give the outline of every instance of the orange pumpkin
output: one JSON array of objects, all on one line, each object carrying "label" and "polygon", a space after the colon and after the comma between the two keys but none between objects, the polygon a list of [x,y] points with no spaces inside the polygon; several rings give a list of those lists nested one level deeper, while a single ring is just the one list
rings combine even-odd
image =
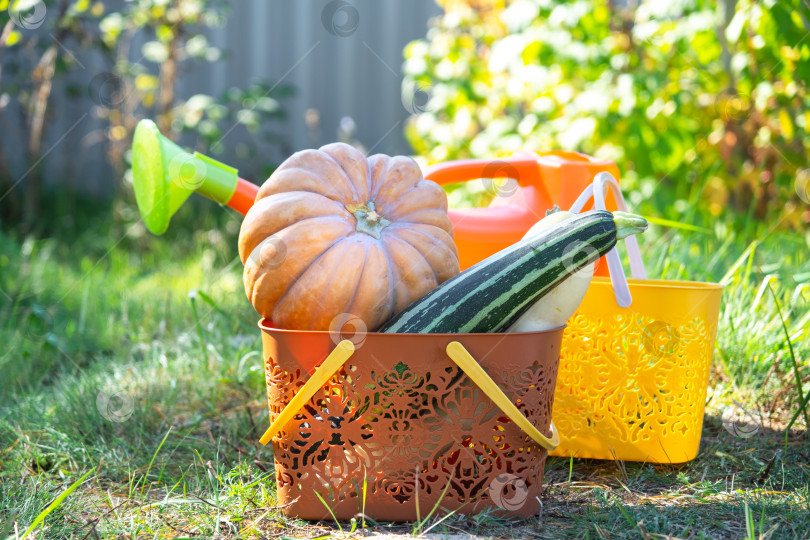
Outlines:
[{"label": "orange pumpkin", "polygon": [[270,319],[280,328],[308,330],[328,330],[348,314],[361,320],[370,332],[413,302],[459,272],[458,253],[452,237],[452,227],[448,217],[446,194],[436,183],[424,179],[417,163],[408,157],[377,155],[366,158],[362,152],[347,144],[333,143],[316,150],[301,151],[288,158],[260,188],[255,202],[242,224],[239,239],[239,254],[244,265],[244,283],[247,296],[259,314]]}]

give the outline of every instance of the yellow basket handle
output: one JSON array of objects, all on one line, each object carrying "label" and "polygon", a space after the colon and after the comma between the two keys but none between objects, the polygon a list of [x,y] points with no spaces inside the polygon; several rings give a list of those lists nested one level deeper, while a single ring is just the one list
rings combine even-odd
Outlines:
[{"label": "yellow basket handle", "polygon": [[283,427],[326,383],[343,365],[352,355],[355,350],[354,344],[349,340],[342,340],[315,371],[309,379],[284,408],[261,438],[260,443],[265,446]]},{"label": "yellow basket handle", "polygon": [[527,419],[495,383],[461,343],[454,341],[447,345],[446,351],[448,355],[483,392],[519,427],[537,443],[548,451],[554,450],[560,443],[560,437],[552,420],[550,425],[551,435],[550,439],[545,436]]},{"label": "yellow basket handle", "polygon": [[[555,426],[551,423],[551,439],[544,436],[515,406],[464,347],[460,342],[452,341],[446,348],[447,354],[470,378],[512,421],[541,446],[549,451],[555,449],[560,444],[560,438]],[[345,363],[355,351],[355,345],[349,340],[342,340],[315,371],[310,378],[285,407],[260,439],[261,444],[266,445]]]}]

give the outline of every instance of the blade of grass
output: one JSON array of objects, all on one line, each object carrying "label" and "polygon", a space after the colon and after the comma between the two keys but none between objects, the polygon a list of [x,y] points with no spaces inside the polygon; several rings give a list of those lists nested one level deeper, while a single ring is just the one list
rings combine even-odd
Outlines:
[{"label": "blade of grass", "polygon": [[363,496],[362,505],[362,528],[365,529],[366,527],[366,517],[365,510],[367,491],[367,472],[364,467],[363,491],[362,489]]},{"label": "blade of grass", "polygon": [[201,324],[196,304],[196,296],[200,293],[196,290],[191,290],[188,294],[191,304],[195,325],[199,340],[203,359],[207,362],[207,351],[205,339],[203,333]]},{"label": "blade of grass", "polygon": [[810,279],[810,272],[805,272],[801,273],[798,273],[793,276],[795,281],[803,281],[809,279]]},{"label": "blade of grass", "polygon": [[751,306],[751,310],[754,311],[756,310],[765,294],[766,289],[771,289],[771,282],[777,281],[778,277],[774,274],[767,274],[764,278],[755,296]]},{"label": "blade of grass", "polygon": [[[143,490],[145,486],[146,479],[157,456],[163,445],[167,439],[173,428],[174,427],[170,427],[157,448],[155,452],[154,452],[147,469],[144,475],[139,482],[141,491],[139,495],[143,495]],[[136,489],[138,488],[136,485]]]},{"label": "blade of grass", "polygon": [[729,366],[728,360],[725,352],[722,347],[717,346],[715,349],[719,357],[725,371],[726,376],[728,377],[734,391],[737,392],[739,391],[739,387],[735,379]]},{"label": "blade of grass", "polygon": [[[451,471],[451,474],[446,485],[443,490],[439,498],[425,519],[417,523],[415,535],[420,535],[423,527],[437,510],[440,504],[444,498],[453,480],[454,474],[455,471]],[[418,493],[418,483],[416,487]]]},{"label": "blade of grass", "polygon": [[228,319],[231,320],[250,332],[254,332],[256,329],[256,325],[248,323],[221,308],[212,298],[202,291],[197,290],[196,295],[200,298],[219,314]]},{"label": "blade of grass", "polygon": [[685,230],[707,234],[714,234],[711,230],[690,224],[682,223],[662,218],[645,216],[645,218],[649,223],[675,229]]},{"label": "blade of grass", "polygon": [[763,531],[765,520],[765,506],[763,505],[761,513],[760,521],[759,526],[759,539],[763,538]]},{"label": "blade of grass", "polygon": [[332,517],[341,533],[342,534],[344,532],[339,522],[336,518],[335,514],[320,494],[315,490],[315,494],[322,503],[326,508]]},{"label": "blade of grass", "polygon": [[[436,522],[426,529],[419,534],[423,535],[427,535],[431,530],[439,525],[452,516],[461,511],[464,507],[477,499],[480,494],[470,499],[465,502],[459,507],[449,512],[443,516]],[[437,503],[438,504],[440,503],[444,496],[444,493]],[[427,521],[429,517],[424,521],[427,522]]]},{"label": "blade of grass", "polygon": [[799,333],[803,333],[808,326],[810,326],[810,310],[808,313],[794,325],[795,331],[794,329],[794,334]]},{"label": "blade of grass", "polygon": [[807,406],[810,401],[810,392],[805,397],[804,401],[800,405],[800,406],[796,411],[790,421],[787,425],[785,432],[786,444],[788,437],[789,431],[790,429],[798,418],[801,413]]},{"label": "blade of grass", "polygon": [[[732,277],[747,259],[752,259],[754,253],[759,243],[755,240],[750,243],[746,249],[729,269],[720,281],[720,284],[725,286],[729,284]],[[749,267],[750,269],[750,262]]]},{"label": "blade of grass", "polygon": [[806,409],[804,395],[802,389],[802,382],[797,361],[792,343],[790,339],[790,335],[786,325],[778,299],[769,282],[768,289],[769,289],[775,304],[776,310],[780,320],[789,350],[789,355],[792,363],[796,384],[796,392],[798,396],[800,406],[799,410],[803,413],[806,427],[810,428],[810,423]]},{"label": "blade of grass", "polygon": [[754,531],[753,516],[747,501],[744,505],[744,516],[746,528],[746,540],[755,540]]},{"label": "blade of grass", "polygon": [[426,536],[432,529],[439,525],[447,519],[456,514],[461,508],[450,511],[435,523],[426,529],[421,533]]},{"label": "blade of grass", "polygon": [[88,476],[95,471],[95,467],[94,467],[77,480],[55,499],[36,517],[32,523],[19,539],[19,540],[23,540],[35,529],[40,525],[49,514],[59,507],[68,496],[81,485]]},{"label": "blade of grass", "polygon": [[718,248],[714,249],[712,257],[705,266],[709,274],[713,274],[714,270],[718,265],[722,265],[725,261],[727,259],[726,254],[734,241],[734,239],[730,234]]},{"label": "blade of grass", "polygon": [[246,533],[251,530],[258,531],[257,527],[258,523],[266,517],[269,513],[273,511],[273,507],[267,510],[257,518],[253,520],[251,524],[248,525],[239,531],[238,534],[241,537],[247,537]]},{"label": "blade of grass", "polygon": [[421,517],[419,499],[419,483],[418,474],[419,468],[418,470],[418,466],[415,470],[415,501],[416,523],[421,525]]},{"label": "blade of grass", "polygon": [[639,526],[638,521],[631,515],[629,510],[625,506],[619,502],[616,503],[620,511],[630,525],[638,530],[642,535],[642,537],[646,537],[646,535]]}]

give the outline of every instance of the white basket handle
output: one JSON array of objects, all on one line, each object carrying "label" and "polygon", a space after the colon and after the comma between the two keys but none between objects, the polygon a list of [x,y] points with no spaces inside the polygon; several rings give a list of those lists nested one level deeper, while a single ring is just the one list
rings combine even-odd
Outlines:
[{"label": "white basket handle", "polygon": [[[621,189],[617,181],[610,173],[601,172],[596,175],[593,181],[580,195],[570,208],[572,213],[579,213],[587,201],[593,197],[595,209],[606,210],[605,198],[608,187],[612,191],[619,211],[627,212],[627,207]],[[610,277],[617,303],[620,307],[625,308],[631,306],[632,298],[625,273],[618,254],[617,247],[613,247],[606,255]],[[636,237],[632,235],[624,239],[630,262],[632,277],[638,279],[646,279],[646,273]]]}]

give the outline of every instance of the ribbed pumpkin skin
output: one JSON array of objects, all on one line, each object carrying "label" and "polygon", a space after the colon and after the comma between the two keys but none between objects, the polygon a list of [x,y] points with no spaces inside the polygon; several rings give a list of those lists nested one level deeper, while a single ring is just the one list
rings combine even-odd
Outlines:
[{"label": "ribbed pumpkin skin", "polygon": [[459,272],[458,254],[452,237],[452,227],[447,214],[447,200],[444,191],[432,181],[424,180],[417,164],[409,157],[377,155],[366,158],[362,152],[347,144],[334,143],[315,150],[301,151],[288,158],[260,188],[256,200],[242,224],[239,239],[239,253],[244,266],[244,283],[247,296],[258,313],[283,329],[328,330],[338,316],[347,313],[359,318],[371,332],[408,305]]}]

